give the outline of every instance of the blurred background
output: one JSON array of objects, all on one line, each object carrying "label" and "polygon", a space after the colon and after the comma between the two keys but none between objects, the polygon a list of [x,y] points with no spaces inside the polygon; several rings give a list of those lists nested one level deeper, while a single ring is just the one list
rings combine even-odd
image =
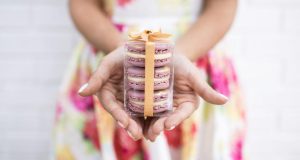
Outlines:
[{"label": "blurred background", "polygon": [[[67,0],[0,0],[0,123],[0,160],[39,160],[48,159],[51,142],[51,131],[54,118],[55,101],[60,83],[73,49],[80,38],[73,25],[68,14]],[[248,115],[248,131],[246,145],[249,159],[258,160],[300,160],[300,105],[298,101],[300,97],[300,38],[300,0],[240,0],[237,18],[235,24],[226,38],[231,44],[230,52],[235,62],[246,98]]]}]

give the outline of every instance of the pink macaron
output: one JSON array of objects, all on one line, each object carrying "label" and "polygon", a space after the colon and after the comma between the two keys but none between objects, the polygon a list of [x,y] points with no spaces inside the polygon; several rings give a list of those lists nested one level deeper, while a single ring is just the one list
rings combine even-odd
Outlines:
[{"label": "pink macaron", "polygon": [[[145,46],[139,43],[135,45],[131,44],[126,46],[126,61],[131,65],[141,67],[145,67]],[[171,48],[170,44],[160,44],[155,46],[155,56],[154,54],[155,61],[154,59],[155,63],[154,62],[155,67],[165,66],[171,62],[172,52],[172,46]]]},{"label": "pink macaron", "polygon": [[[145,86],[145,72],[144,68],[136,67],[128,67],[126,73],[128,85],[131,88],[138,90],[144,90]],[[170,83],[170,67],[166,66],[164,67],[159,67],[154,69],[154,90],[166,89],[169,87]]]},{"label": "pink macaron", "polygon": [[[144,91],[129,90],[127,94],[128,101],[127,103],[130,110],[137,113],[144,113]],[[168,96],[169,90],[161,90],[159,91],[155,91],[154,94],[154,101],[153,112],[156,113],[164,112],[164,111],[168,110],[168,106],[169,106],[167,98],[168,98]]]}]

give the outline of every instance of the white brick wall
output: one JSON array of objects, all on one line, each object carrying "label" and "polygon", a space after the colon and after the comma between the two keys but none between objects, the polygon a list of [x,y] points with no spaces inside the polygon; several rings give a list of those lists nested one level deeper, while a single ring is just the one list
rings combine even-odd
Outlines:
[{"label": "white brick wall", "polygon": [[[0,130],[0,160],[36,160],[47,159],[49,152],[49,140],[53,116],[54,107],[57,90],[72,50],[76,43],[78,35],[75,31],[69,18],[65,0],[0,0],[0,74]],[[230,52],[235,61],[245,93],[247,97],[249,130],[247,138],[247,147],[249,159],[262,160],[268,159],[277,160],[300,160],[300,104],[295,100],[300,99],[300,74],[299,70],[300,46],[300,0],[240,0],[237,20],[227,38],[231,45]]]},{"label": "white brick wall", "polygon": [[68,15],[66,0],[1,0],[0,5],[0,80],[1,87],[0,93],[0,160],[17,160],[21,159],[28,160],[37,160],[48,159],[52,124],[54,116],[53,114],[58,87],[72,50],[77,40],[75,32]]}]

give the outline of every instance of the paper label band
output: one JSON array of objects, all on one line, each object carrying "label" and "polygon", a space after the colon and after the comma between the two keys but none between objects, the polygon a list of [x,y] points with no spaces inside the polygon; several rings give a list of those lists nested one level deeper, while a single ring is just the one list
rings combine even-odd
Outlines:
[{"label": "paper label band", "polygon": [[155,44],[156,43],[147,41],[145,44],[145,66],[145,90],[144,111],[144,117],[153,116],[153,110],[154,84],[154,60],[155,48]]}]

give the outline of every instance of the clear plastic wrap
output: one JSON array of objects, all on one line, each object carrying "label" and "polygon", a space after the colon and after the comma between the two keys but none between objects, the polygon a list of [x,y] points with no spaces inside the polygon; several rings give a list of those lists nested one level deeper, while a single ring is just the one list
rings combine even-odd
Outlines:
[{"label": "clear plastic wrap", "polygon": [[[169,113],[173,110],[173,79],[174,71],[173,62],[173,51],[174,45],[169,42],[155,41],[151,43],[154,45],[154,63],[152,68],[147,68],[145,60],[147,58],[146,53],[146,42],[142,41],[128,41],[124,47],[124,101],[124,105],[125,109],[130,115],[140,117],[145,117],[145,99],[151,97],[153,98],[150,108],[153,117],[158,117],[163,116]],[[154,93],[148,94],[146,93],[145,84],[150,84],[145,77],[148,71],[149,72],[154,72],[149,74],[154,76],[150,80],[153,90],[148,91]],[[149,111],[149,105],[148,108]]]}]

